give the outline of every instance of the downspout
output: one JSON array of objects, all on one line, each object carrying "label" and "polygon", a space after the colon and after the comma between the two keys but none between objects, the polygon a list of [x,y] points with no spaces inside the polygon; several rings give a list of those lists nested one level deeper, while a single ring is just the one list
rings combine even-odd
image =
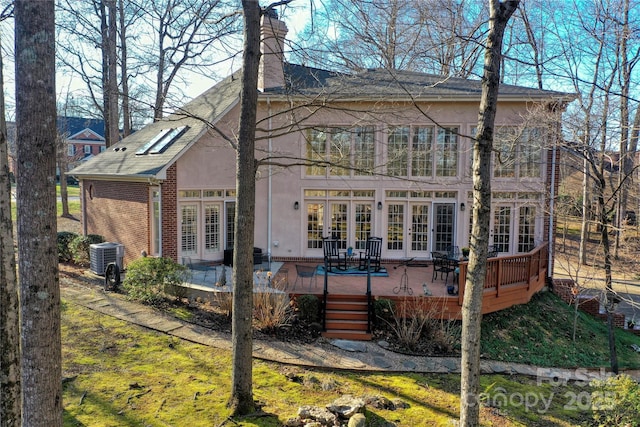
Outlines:
[{"label": "downspout", "polygon": [[[557,140],[560,134],[559,133],[560,129],[558,129],[553,142],[552,150],[551,173],[549,212],[548,249],[548,268],[547,277],[552,278],[552,271],[554,267],[553,263],[554,255],[554,242],[553,237],[554,237],[555,193],[555,179],[557,163],[556,157],[557,155]],[[560,127],[559,122],[557,127]]]},{"label": "downspout", "polygon": [[162,193],[162,186],[157,183],[158,193],[158,210],[159,214],[158,223],[159,223],[158,232],[159,247],[158,253],[159,257],[163,257],[163,216]]},{"label": "downspout", "polygon": [[[270,269],[272,246],[272,166],[269,159],[268,170],[268,189],[267,228],[268,247],[267,252],[269,267]],[[272,115],[270,97],[267,97],[268,128],[269,135],[268,136],[268,158],[270,159],[272,152]]]},{"label": "downspout", "polygon": [[86,200],[86,191],[88,191],[87,187],[86,189],[85,179],[81,180],[82,187],[81,196],[82,194],[81,207],[81,211],[82,219],[81,217],[82,228],[82,232],[84,236],[87,236],[87,222],[86,211],[87,207]]}]

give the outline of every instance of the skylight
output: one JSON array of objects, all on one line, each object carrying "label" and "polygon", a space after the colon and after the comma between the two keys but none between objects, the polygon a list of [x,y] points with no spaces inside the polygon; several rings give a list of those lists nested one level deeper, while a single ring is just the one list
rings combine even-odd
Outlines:
[{"label": "skylight", "polygon": [[163,129],[153,138],[136,151],[136,155],[155,154],[159,154],[163,152],[186,130],[187,126],[182,126],[177,128],[169,128]]}]

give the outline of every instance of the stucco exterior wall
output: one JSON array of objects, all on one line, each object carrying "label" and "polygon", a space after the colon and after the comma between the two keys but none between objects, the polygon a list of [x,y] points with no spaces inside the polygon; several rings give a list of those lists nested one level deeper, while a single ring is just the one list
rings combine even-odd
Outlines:
[{"label": "stucco exterior wall", "polygon": [[147,183],[124,182],[91,180],[83,180],[82,185],[81,200],[84,205],[86,213],[83,219],[85,221],[84,228],[88,234],[101,234],[106,241],[123,244],[125,249],[124,264],[138,258],[143,250],[148,252],[149,240],[149,215],[148,202],[149,192]]},{"label": "stucco exterior wall", "polygon": [[[477,125],[478,102],[434,102],[420,105],[421,112],[409,104],[387,104],[383,107],[373,103],[335,105],[334,108],[316,111],[305,120],[296,122],[301,115],[298,109],[295,120],[289,113],[291,105],[271,100],[260,104],[258,113],[259,125],[256,158],[260,161],[268,158],[272,162],[262,162],[257,172],[255,245],[281,259],[321,258],[322,249],[309,249],[306,244],[307,218],[305,207],[305,190],[370,190],[374,192],[372,216],[372,234],[386,239],[388,225],[386,208],[389,202],[385,195],[387,190],[408,191],[457,192],[457,198],[446,203],[455,203],[455,245],[467,247],[472,201],[467,198],[472,184],[470,173],[472,148],[470,136]],[[367,176],[306,176],[304,166],[298,165],[306,155],[306,126],[340,126],[351,127],[356,126],[374,125],[376,143],[375,156],[379,171],[384,172],[388,126],[411,125],[457,127],[460,133],[458,140],[459,155],[457,176],[416,179],[396,179],[381,175]],[[179,159],[177,171],[177,191],[188,189],[235,189],[235,152],[225,140],[210,131]],[[550,179],[548,165],[540,165],[540,177],[532,179],[497,178],[492,181],[493,192],[537,192],[544,194],[537,209],[536,240],[543,241],[548,237],[548,220],[544,214]],[[495,126],[511,126],[520,124],[530,105],[524,102],[502,102],[499,106]],[[237,125],[237,106],[220,123],[227,131]],[[408,254],[390,251],[383,245],[383,258],[405,258]],[[206,256],[221,259],[222,252]],[[542,161],[547,162],[549,157],[543,152]],[[467,207],[464,211],[459,208],[463,202]],[[288,167],[281,166],[288,163],[298,163]],[[514,202],[514,216],[518,205]],[[179,244],[179,226],[176,240]],[[407,199],[407,216],[410,203]],[[379,201],[383,209],[377,209]]]}]

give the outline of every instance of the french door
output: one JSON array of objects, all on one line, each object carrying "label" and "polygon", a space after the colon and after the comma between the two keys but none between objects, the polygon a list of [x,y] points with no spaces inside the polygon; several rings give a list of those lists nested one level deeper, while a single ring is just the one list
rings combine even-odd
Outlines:
[{"label": "french door", "polygon": [[322,237],[330,237],[338,241],[338,248],[345,250],[349,247],[359,250],[364,250],[367,239],[373,234],[373,202],[367,201],[337,201],[319,202],[308,201],[306,205],[306,248],[309,250],[322,249]]},{"label": "french door", "polygon": [[226,202],[226,217],[222,216],[223,202],[197,202],[180,204],[179,209],[180,215],[179,242],[180,256],[187,256],[199,259],[216,259],[222,252],[223,237],[227,245],[233,245],[233,220],[235,216],[235,202]]},{"label": "french door", "polygon": [[410,217],[411,223],[408,231],[408,235],[409,246],[407,256],[423,258],[428,257],[430,250],[430,236],[431,232],[430,225],[430,203],[413,203],[409,205],[409,207],[411,213]]},{"label": "french door", "polygon": [[398,257],[421,258],[429,258],[431,250],[443,250],[454,241],[454,204],[450,203],[445,204],[441,203],[422,202],[408,203],[401,202],[387,204],[387,240],[386,247],[390,254],[394,254]]},{"label": "french door", "polygon": [[455,203],[434,203],[433,207],[434,211],[433,226],[433,251],[446,251],[449,246],[454,244],[455,240]]}]

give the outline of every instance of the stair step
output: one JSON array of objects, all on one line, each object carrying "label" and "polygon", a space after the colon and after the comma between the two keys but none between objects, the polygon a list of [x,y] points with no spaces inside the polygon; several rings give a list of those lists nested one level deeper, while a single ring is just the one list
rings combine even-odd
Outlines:
[{"label": "stair step", "polygon": [[350,301],[337,301],[328,301],[326,307],[327,311],[331,310],[340,311],[357,311],[368,312],[368,305],[366,302]]},{"label": "stair step", "polygon": [[328,301],[361,301],[366,302],[367,300],[367,296],[362,294],[328,294],[327,297]]},{"label": "stair step", "polygon": [[368,328],[368,321],[348,320],[332,320],[326,319],[326,327],[327,331],[340,330],[362,330],[366,331]]},{"label": "stair step", "polygon": [[343,330],[330,330],[332,331],[323,332],[322,336],[326,338],[342,339],[362,341],[370,341],[372,338],[372,334],[361,331]]},{"label": "stair step", "polygon": [[356,320],[367,321],[368,317],[367,311],[358,310],[354,311],[345,310],[347,311],[339,310],[327,310],[326,315],[326,320]]}]

